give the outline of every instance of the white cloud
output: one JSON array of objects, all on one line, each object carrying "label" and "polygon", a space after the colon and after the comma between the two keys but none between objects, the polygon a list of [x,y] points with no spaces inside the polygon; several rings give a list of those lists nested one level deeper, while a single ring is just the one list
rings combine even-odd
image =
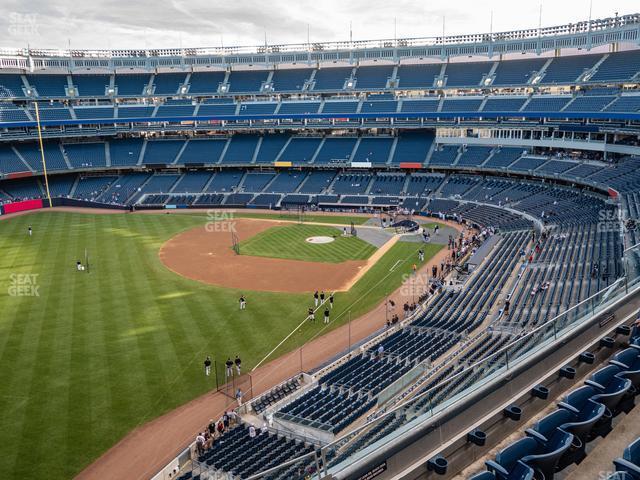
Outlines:
[{"label": "white cloud", "polygon": [[[0,39],[0,47],[19,47],[66,48],[69,41],[73,48],[164,48],[184,46],[254,45],[263,43],[265,32],[269,43],[291,43],[306,42],[308,24],[311,41],[347,40],[351,21],[355,40],[394,37],[394,20],[398,37],[441,36],[444,16],[446,34],[459,34],[489,31],[492,10],[494,31],[538,27],[540,2],[536,1],[492,0],[461,0],[437,3],[417,0],[346,0],[274,0],[267,2],[240,0],[229,2],[206,0],[172,0],[168,2],[108,0],[97,2],[80,2],[69,0],[4,0],[3,11],[10,13],[0,18]],[[542,1],[542,24],[546,26],[575,22],[587,19],[589,14],[589,0]],[[634,13],[638,8],[638,0],[593,0],[593,19],[611,16],[616,12],[623,14]]]}]

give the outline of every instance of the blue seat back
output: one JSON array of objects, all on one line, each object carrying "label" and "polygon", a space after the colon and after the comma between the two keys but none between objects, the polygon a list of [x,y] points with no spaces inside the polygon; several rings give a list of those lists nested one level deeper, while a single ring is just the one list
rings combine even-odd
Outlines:
[{"label": "blue seat back", "polygon": [[623,458],[628,461],[640,467],[640,436],[626,448],[624,452]]},{"label": "blue seat back", "polygon": [[520,439],[501,450],[496,456],[496,462],[508,471],[513,470],[519,460],[526,456],[534,454],[538,449],[538,444],[534,439],[527,437]]},{"label": "blue seat back", "polygon": [[615,365],[609,365],[604,367],[592,374],[589,380],[600,385],[606,389],[609,384],[615,379],[615,376],[619,374],[622,370],[621,368]]},{"label": "blue seat back", "polygon": [[571,421],[575,418],[573,414],[567,410],[563,409],[558,409],[543,418],[534,424],[533,429],[548,439],[552,437],[560,426]]},{"label": "blue seat back", "polygon": [[580,411],[586,406],[588,401],[594,396],[598,393],[593,387],[585,385],[574,390],[567,395],[562,402],[570,406],[579,411]]},{"label": "blue seat back", "polygon": [[635,369],[637,362],[640,362],[640,350],[633,348],[629,348],[615,355],[612,360],[624,365],[625,365],[630,369]]}]

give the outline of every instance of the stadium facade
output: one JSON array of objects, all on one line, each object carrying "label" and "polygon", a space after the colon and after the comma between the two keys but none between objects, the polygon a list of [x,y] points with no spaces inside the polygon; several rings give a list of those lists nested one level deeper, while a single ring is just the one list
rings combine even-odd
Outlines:
[{"label": "stadium facade", "polygon": [[[206,454],[188,457],[191,475],[203,478],[371,478],[444,478],[463,469],[485,444],[487,431],[502,439],[522,416],[529,420],[558,385],[556,363],[572,359],[561,379],[588,368],[581,349],[590,348],[603,362],[625,342],[627,317],[609,315],[637,293],[640,269],[636,225],[640,209],[640,13],[541,29],[463,36],[251,47],[100,51],[82,50],[4,50],[0,52],[0,198],[3,214],[55,204],[119,208],[228,208],[317,209],[357,211],[404,209],[420,215],[462,219],[480,228],[494,228],[500,236],[478,267],[466,277],[462,289],[433,296],[417,314],[300,381],[293,379],[251,402],[244,415],[272,423],[270,433],[255,442],[239,426]],[[523,265],[520,251],[530,250],[532,233],[545,241],[535,269]],[[499,306],[498,294],[511,284],[509,316]],[[621,412],[617,405],[606,405],[612,417]],[[381,343],[385,358],[375,357]],[[526,389],[537,382],[547,387]]]}]

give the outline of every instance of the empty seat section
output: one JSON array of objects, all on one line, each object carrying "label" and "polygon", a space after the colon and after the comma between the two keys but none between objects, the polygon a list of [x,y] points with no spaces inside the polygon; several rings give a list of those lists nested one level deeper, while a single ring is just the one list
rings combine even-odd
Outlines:
[{"label": "empty seat section", "polygon": [[280,161],[289,162],[296,164],[308,163],[312,161],[315,153],[321,143],[322,139],[318,137],[293,137],[286,147],[279,158]]},{"label": "empty seat section", "polygon": [[314,84],[313,91],[338,90],[343,90],[346,81],[351,75],[353,69],[350,67],[337,67],[333,68],[327,67],[329,68],[321,68],[317,70],[314,79]]},{"label": "empty seat section", "polygon": [[635,77],[640,70],[640,50],[634,50],[609,54],[607,58],[599,65],[596,72],[589,80],[590,82],[605,81],[627,81]]},{"label": "empty seat section", "polygon": [[289,140],[289,135],[281,134],[274,134],[272,135],[266,135],[262,137],[262,141],[260,142],[258,152],[256,158],[256,164],[270,164],[275,162],[283,148]]},{"label": "empty seat section", "polygon": [[515,112],[519,111],[522,107],[526,100],[526,97],[513,98],[489,97],[483,106],[481,112]]},{"label": "empty seat section", "polygon": [[301,101],[299,102],[282,102],[278,111],[278,115],[289,114],[310,114],[317,113],[321,102],[307,102]]},{"label": "empty seat section", "polygon": [[453,164],[458,154],[458,146],[454,145],[445,145],[433,151],[430,158],[429,165],[436,165],[447,166]]},{"label": "empty seat section", "polygon": [[114,82],[118,96],[139,96],[147,94],[146,89],[152,76],[148,74],[121,74],[123,75],[116,74]]},{"label": "empty seat section", "polygon": [[73,168],[83,168],[102,167],[106,166],[106,158],[105,143],[81,143],[77,144],[66,144],[62,146],[65,151],[68,159]]},{"label": "empty seat section", "polygon": [[17,74],[0,74],[0,98],[20,98],[25,96],[23,91],[24,85],[21,76]]},{"label": "empty seat section", "polygon": [[435,77],[439,75],[442,68],[442,64],[403,64],[398,67],[397,76],[398,88],[405,89],[430,89],[434,87]]},{"label": "empty seat section", "polygon": [[525,107],[523,111],[528,112],[559,112],[562,108],[566,106],[569,101],[571,101],[571,97],[565,96],[561,97],[545,96],[534,96]]},{"label": "empty seat section", "polygon": [[352,101],[326,101],[323,106],[322,113],[335,114],[339,114],[356,113],[358,106],[358,102]]},{"label": "empty seat section", "polygon": [[540,83],[543,84],[569,84],[577,81],[578,78],[593,67],[602,57],[601,55],[580,55],[576,56],[571,56],[554,58],[545,71]]},{"label": "empty seat section", "polygon": [[336,138],[326,137],[314,162],[316,164],[325,164],[350,162],[352,158],[352,153],[357,141],[357,138],[347,137]]},{"label": "empty seat section", "polygon": [[109,146],[111,162],[111,166],[132,166],[137,164],[139,159],[143,143],[143,139],[124,139],[122,140],[110,141]]},{"label": "empty seat section", "polygon": [[424,162],[434,140],[435,136],[433,131],[426,131],[422,132],[403,132],[398,138],[391,162],[393,164],[398,164],[403,162],[420,163]]},{"label": "empty seat section", "polygon": [[226,151],[221,161],[224,164],[248,164],[252,162],[255,151],[258,144],[259,136],[255,135],[236,134],[232,136]]},{"label": "empty seat section", "polygon": [[415,113],[428,112],[436,112],[438,108],[440,101],[437,97],[432,99],[418,100],[403,100],[401,108],[401,112]]},{"label": "empty seat section", "polygon": [[142,161],[143,164],[173,164],[175,161],[178,154],[184,145],[184,140],[151,140],[147,142]]},{"label": "empty seat section", "polygon": [[389,156],[394,140],[392,137],[365,137],[360,140],[352,161],[355,162],[369,162],[373,164],[386,164],[389,160]]},{"label": "empty seat section", "polygon": [[[47,170],[64,170],[69,168],[60,149],[58,142],[45,141],[43,144]],[[43,171],[42,158],[39,145],[35,143],[30,143],[28,144],[20,144],[15,146],[16,150],[20,153],[23,159],[36,171]]]},{"label": "empty seat section", "polygon": [[222,154],[227,143],[227,138],[218,138],[216,139],[190,139],[177,162],[179,164],[187,165],[200,164],[215,164],[219,163]]},{"label": "empty seat section", "polygon": [[543,67],[547,60],[543,58],[535,58],[537,59],[517,60],[513,60],[501,61],[498,65],[492,85],[524,85],[528,83],[536,72],[537,72]]},{"label": "empty seat section", "polygon": [[188,94],[213,94],[217,93],[220,85],[224,80],[227,73],[223,71],[217,71],[213,72],[193,72],[189,79],[189,87]]},{"label": "empty seat section", "polygon": [[246,71],[232,71],[229,75],[228,79],[229,87],[229,92],[236,93],[260,93],[262,84],[267,80],[269,73],[267,70],[250,70]]},{"label": "empty seat section", "polygon": [[394,66],[392,65],[381,65],[379,66],[362,66],[357,69],[355,74],[356,82],[355,88],[358,90],[378,90],[385,89],[388,81],[393,74]]},{"label": "empty seat section", "polygon": [[155,75],[153,80],[154,90],[154,95],[173,95],[177,94],[180,87],[186,80],[186,73],[160,73]]},{"label": "empty seat section", "polygon": [[301,69],[279,69],[274,71],[272,78],[273,90],[277,92],[286,92],[301,91],[312,74],[313,69],[307,68],[303,68]]},{"label": "empty seat section", "polygon": [[101,97],[106,96],[107,89],[110,85],[111,81],[111,76],[102,74],[85,74],[81,75],[72,75],[72,84],[76,87],[77,95],[84,97]]},{"label": "empty seat section", "polygon": [[243,172],[239,170],[223,170],[215,174],[213,178],[206,188],[206,192],[219,192],[224,193],[234,191],[238,186],[243,176]]},{"label": "empty seat section", "polygon": [[31,86],[35,88],[39,97],[66,97],[66,91],[65,89],[68,85],[67,76],[58,74],[38,74],[34,75],[26,75],[27,81]]},{"label": "empty seat section", "polygon": [[441,111],[444,112],[477,112],[479,108],[482,103],[482,99],[477,98],[475,99],[445,99],[443,103]]},{"label": "empty seat section", "polygon": [[475,87],[480,85],[483,79],[489,72],[493,66],[493,62],[489,61],[490,62],[477,62],[449,63],[446,68],[445,73],[447,87]]}]

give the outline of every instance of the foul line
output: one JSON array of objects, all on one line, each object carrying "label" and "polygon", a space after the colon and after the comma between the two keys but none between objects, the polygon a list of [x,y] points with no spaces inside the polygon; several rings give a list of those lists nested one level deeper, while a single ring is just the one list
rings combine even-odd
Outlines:
[{"label": "foul line", "polygon": [[[360,302],[373,290],[388,278],[392,272],[390,271],[361,296],[357,298],[337,316],[333,318],[318,331],[296,348],[303,348],[322,334],[333,324],[352,310],[350,309]],[[305,319],[283,340],[264,358],[250,371],[253,372],[298,330],[308,320]],[[399,259],[396,263],[404,264],[416,253],[412,253],[403,259]],[[435,258],[440,251],[440,250],[421,265],[422,268]],[[376,305],[373,309],[377,308],[380,304]],[[386,303],[385,299],[382,303]]]},{"label": "foul line", "polygon": [[[259,367],[281,346],[297,331],[308,321],[309,317],[308,315],[297,327],[293,330],[275,347],[250,371],[253,372]],[[314,315],[328,300],[328,299],[318,305],[313,311]],[[332,291],[330,295],[334,295],[336,293]]]}]

